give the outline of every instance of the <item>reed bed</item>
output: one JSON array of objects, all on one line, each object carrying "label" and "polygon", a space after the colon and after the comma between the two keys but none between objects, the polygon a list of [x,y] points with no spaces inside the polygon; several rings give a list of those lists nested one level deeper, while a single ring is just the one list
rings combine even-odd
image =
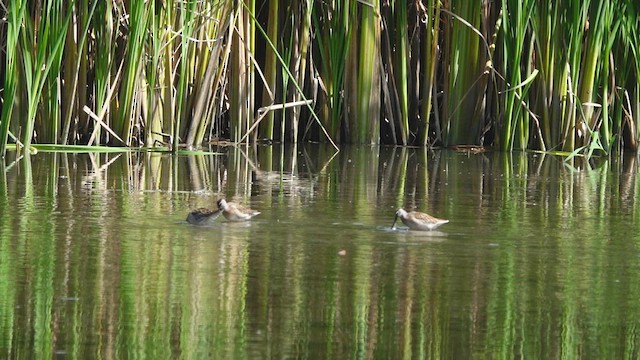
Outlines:
[{"label": "reed bed", "polygon": [[284,1],[129,1],[119,2],[43,0],[35,3],[3,0],[0,32],[5,40],[0,60],[1,93],[0,152],[4,154],[7,145],[29,148],[41,144],[111,146],[173,150],[196,147],[222,139],[237,143],[262,140],[290,142],[312,141],[367,144],[394,144],[430,146],[478,145],[504,150],[531,149],[577,155],[607,154],[615,150],[638,149],[638,134],[640,58],[638,51],[639,6],[633,1],[564,1],[554,4],[507,0],[479,3],[457,0],[390,1],[308,0]]}]

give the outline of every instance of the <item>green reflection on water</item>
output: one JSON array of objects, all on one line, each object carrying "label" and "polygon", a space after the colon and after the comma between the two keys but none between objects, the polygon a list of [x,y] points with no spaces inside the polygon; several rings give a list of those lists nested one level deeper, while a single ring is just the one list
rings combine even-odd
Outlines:
[{"label": "green reflection on water", "polygon": [[[356,147],[336,153],[325,147],[230,148],[225,156],[170,156],[162,154],[43,154],[6,162],[0,183],[0,358],[23,358],[65,356],[80,358],[317,358],[574,358],[578,357],[633,358],[638,356],[640,260],[637,202],[638,185],[636,157],[598,163],[564,162],[560,158],[527,154],[473,154],[405,148]],[[223,196],[263,211],[254,221],[237,225],[220,220],[208,227],[189,226],[184,220],[189,209],[212,205]],[[439,231],[427,233],[389,229],[396,208],[403,206],[452,220]]]}]

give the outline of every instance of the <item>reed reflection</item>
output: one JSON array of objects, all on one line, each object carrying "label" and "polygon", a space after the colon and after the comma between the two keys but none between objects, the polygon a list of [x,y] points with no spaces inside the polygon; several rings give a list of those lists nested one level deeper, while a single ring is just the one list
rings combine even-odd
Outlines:
[{"label": "reed reflection", "polygon": [[[640,260],[636,157],[602,160],[565,159],[542,154],[473,153],[405,148],[352,147],[336,152],[328,147],[309,145],[213,149],[209,155],[169,155],[156,153],[42,154],[5,160],[0,190],[0,355],[15,358],[27,353],[49,358],[58,353],[76,357],[258,357],[493,357],[551,357],[565,351],[569,354],[596,353],[613,358],[635,350],[635,324],[640,321],[638,305]],[[261,215],[239,225],[219,219],[204,227],[191,226],[184,220],[191,209],[212,205],[223,196],[261,211]],[[451,221],[436,232],[388,231],[398,206],[435,213]]]}]

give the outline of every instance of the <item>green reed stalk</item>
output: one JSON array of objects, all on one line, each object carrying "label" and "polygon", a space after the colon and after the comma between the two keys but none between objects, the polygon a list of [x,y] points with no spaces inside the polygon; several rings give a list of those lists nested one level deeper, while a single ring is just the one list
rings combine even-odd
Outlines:
[{"label": "green reed stalk", "polygon": [[[47,83],[50,72],[58,77],[63,46],[66,35],[66,30],[71,18],[72,12],[67,13],[65,20],[61,20],[62,13],[55,7],[54,0],[44,2],[44,8],[36,9],[35,21],[25,16],[24,29],[20,34],[21,41],[20,45],[22,52],[25,90],[27,97],[27,114],[22,132],[24,149],[28,151],[34,135],[35,123],[37,119],[39,106],[44,87]],[[68,5],[73,7],[73,1]]]},{"label": "green reed stalk", "polygon": [[235,9],[234,22],[235,30],[233,31],[230,64],[230,83],[229,96],[231,120],[230,118],[231,137],[232,141],[238,142],[246,130],[249,116],[247,106],[248,101],[247,86],[247,53],[245,49],[246,44],[244,43],[245,27],[244,12],[241,4],[237,4],[237,8]]},{"label": "green reed stalk", "polygon": [[[480,29],[481,7],[475,3],[461,0],[455,0],[451,2],[449,11],[458,16],[455,18],[449,17],[449,23],[445,35],[444,66],[450,70],[444,73],[444,92],[445,96],[443,102],[444,135],[443,140],[445,145],[460,144],[476,144],[484,114],[476,112],[476,104],[480,98],[484,96],[484,89],[478,90],[475,84],[482,75],[481,63],[484,66],[484,52],[480,47],[481,40],[473,29]],[[458,18],[464,19],[464,24]]]},{"label": "green reed stalk", "polygon": [[438,47],[440,28],[440,12],[441,2],[436,0],[428,0],[427,8],[425,16],[426,21],[426,25],[422,51],[423,57],[421,62],[423,67],[425,67],[425,71],[422,79],[422,93],[421,120],[419,128],[419,140],[422,146],[426,146],[429,140],[429,130],[433,101],[433,97],[436,80],[436,74],[439,52]]},{"label": "green reed stalk", "polygon": [[[601,28],[604,24],[605,15],[603,13],[603,6],[606,8],[605,2],[599,2],[598,5],[590,6],[591,12],[587,19],[589,28],[586,32],[587,37],[585,43],[583,43],[584,49],[581,60],[580,82],[577,84],[579,100],[583,103],[593,103],[594,101],[594,87],[596,83],[597,67],[601,60],[602,53],[603,33]],[[596,120],[593,118],[594,108],[592,105],[583,105],[583,112],[584,120],[592,130]]]},{"label": "green reed stalk", "polygon": [[[614,120],[610,115],[610,108],[615,108],[614,99],[615,101],[615,88],[610,90],[611,79],[615,79],[615,75],[612,70],[611,66],[612,60],[612,52],[614,44],[621,21],[613,18],[614,11],[612,7],[608,13],[609,17],[607,21],[613,31],[608,31],[604,28],[604,48],[600,72],[601,94],[602,111],[600,116],[601,126],[599,130],[602,148],[605,153],[609,153],[613,145],[614,139],[614,133],[612,132]],[[594,128],[597,128],[597,124],[593,123]],[[615,25],[611,26],[613,22]]]},{"label": "green reed stalk", "polygon": [[174,120],[176,116],[176,98],[174,95],[174,64],[178,61],[174,55],[174,37],[173,33],[167,30],[173,28],[177,21],[175,14],[175,0],[166,0],[164,10],[161,14],[164,14],[161,21],[165,29],[162,33],[162,52],[160,60],[161,68],[161,73],[159,77],[160,95],[162,99],[162,132],[169,135],[169,139],[164,140],[170,143],[172,148],[174,147],[176,134],[174,132]]},{"label": "green reed stalk", "polygon": [[575,150],[576,109],[574,105],[576,96],[576,84],[579,77],[580,62],[583,35],[588,7],[588,3],[582,5],[571,2],[563,2],[556,6],[546,3],[537,3],[534,8],[531,22],[535,43],[535,56],[541,73],[536,85],[536,93],[539,99],[534,109],[539,115],[544,141],[550,149],[561,149],[567,151]]},{"label": "green reed stalk", "polygon": [[381,68],[380,64],[381,60],[379,55],[381,33],[379,15],[380,17],[380,3],[374,2],[372,8],[365,6],[363,9],[362,19],[364,23],[360,46],[360,59],[361,69],[366,70],[359,74],[359,94],[364,95],[359,102],[359,112],[358,121],[360,122],[359,143],[374,144],[378,144],[380,140],[380,118],[381,100],[380,96],[381,80]]},{"label": "green reed stalk", "polygon": [[190,90],[189,85],[192,78],[193,67],[192,58],[191,39],[194,35],[194,18],[197,14],[196,7],[198,2],[189,2],[185,3],[179,3],[179,10],[176,14],[177,18],[177,30],[180,34],[180,44],[177,52],[179,57],[176,59],[177,65],[177,72],[175,76],[177,80],[175,99],[175,112],[172,123],[171,135],[173,142],[171,147],[174,151],[178,149],[180,142],[180,135],[185,131],[187,120],[190,116],[189,99]]},{"label": "green reed stalk", "polygon": [[502,0],[502,25],[503,35],[502,48],[503,52],[502,71],[505,75],[506,89],[501,103],[501,108],[503,112],[500,116],[503,120],[504,128],[500,133],[499,141],[501,150],[509,151],[515,149],[526,149],[528,145],[530,127],[528,113],[522,110],[521,102],[526,92],[522,87],[518,87],[529,75],[530,70],[527,65],[530,61],[524,46],[527,39],[527,32],[532,11],[535,4],[533,0],[518,1],[512,0]]},{"label": "green reed stalk", "polygon": [[162,101],[160,87],[163,77],[161,73],[164,69],[160,68],[163,44],[164,36],[163,31],[164,25],[162,20],[163,12],[157,8],[155,2],[150,2],[149,30],[150,32],[149,40],[150,44],[148,48],[151,52],[151,60],[147,65],[145,72],[147,85],[146,89],[146,98],[147,108],[145,116],[147,125],[146,127],[144,143],[146,147],[151,147],[157,142],[161,142],[164,140],[162,136],[162,115],[160,105]]},{"label": "green reed stalk", "polygon": [[[288,19],[283,31],[280,41],[276,43],[280,45],[277,45],[271,42],[267,38],[267,42],[276,56],[277,56],[281,63],[282,72],[282,78],[280,82],[280,87],[277,92],[279,97],[284,100],[288,99],[288,90],[290,87],[290,82],[295,82],[295,78],[290,67],[292,60],[294,47],[294,26],[292,23],[294,18],[292,11],[291,6],[287,6],[284,18]],[[280,130],[279,139],[284,142],[287,138],[286,129],[286,113],[282,112],[280,115]],[[278,49],[282,49],[282,53],[278,53]]]},{"label": "green reed stalk", "polygon": [[191,126],[186,136],[186,143],[187,147],[202,143],[206,134],[206,128],[211,123],[211,119],[217,115],[217,105],[216,98],[223,98],[221,86],[221,79],[227,63],[230,42],[222,41],[224,34],[228,32],[229,26],[231,22],[229,15],[232,10],[232,3],[226,1],[214,5],[205,12],[210,13],[214,18],[227,19],[223,23],[215,22],[203,23],[202,27],[208,31],[204,37],[208,40],[204,48],[210,50],[202,52],[207,56],[200,60],[203,67],[206,68],[202,77],[202,81],[198,82],[198,90],[195,95],[193,114],[191,121]]},{"label": "green reed stalk", "polygon": [[348,0],[334,0],[327,2],[320,2],[319,9],[314,12],[314,28],[317,39],[316,44],[320,57],[320,77],[323,81],[327,99],[326,103],[321,104],[321,119],[331,137],[335,139],[340,139],[341,119],[343,115],[344,101],[342,94],[345,72],[345,62],[352,26],[349,26],[350,8]]},{"label": "green reed stalk", "polygon": [[345,97],[349,105],[347,117],[348,124],[346,138],[346,142],[363,144],[368,143],[379,143],[379,135],[380,99],[379,93],[380,87],[380,58],[379,54],[380,44],[379,9],[379,3],[365,5],[360,3],[352,2],[350,11],[352,23],[358,24],[350,41],[347,59],[348,72],[352,75],[345,86],[346,93]]},{"label": "green reed stalk", "polygon": [[392,74],[395,85],[394,87],[398,104],[398,112],[397,117],[398,127],[400,131],[400,143],[404,145],[408,143],[409,129],[409,96],[410,76],[408,60],[410,59],[409,48],[409,37],[408,32],[409,26],[407,16],[407,8],[408,4],[404,1],[391,1],[390,6],[393,14],[389,20],[391,26],[387,27],[394,33],[390,40],[394,45],[393,57],[389,63],[392,64]]},{"label": "green reed stalk", "polygon": [[[252,2],[238,4],[234,22],[236,27],[232,37],[231,50],[230,70],[229,74],[232,78],[230,82],[229,97],[231,105],[231,119],[230,124],[232,141],[241,142],[248,135],[254,121],[253,113],[256,102],[255,97],[255,80],[256,76],[255,61],[255,32],[258,28],[262,35],[266,37],[264,30],[257,21],[254,15],[256,5]],[[255,140],[257,132],[251,134]]]},{"label": "green reed stalk", "polygon": [[640,141],[640,90],[638,84],[640,81],[640,50],[638,46],[640,43],[640,15],[637,10],[633,18],[633,12],[628,15],[627,19],[631,19],[627,22],[633,22],[635,19],[635,26],[632,25],[633,29],[630,31],[632,35],[630,42],[634,44],[633,61],[634,76],[629,78],[635,79],[635,83],[631,80],[627,80],[627,84],[630,92],[631,92],[629,108],[628,108],[632,119],[630,127],[636,130],[631,134],[635,134],[631,141],[635,150],[638,149]]},{"label": "green reed stalk", "polygon": [[[65,96],[60,96],[60,107],[62,114],[61,122],[57,124],[62,126],[60,133],[56,135],[54,141],[45,141],[48,143],[66,142],[66,138],[70,129],[70,124],[71,120],[78,111],[76,98],[77,94],[77,83],[79,79],[78,71],[76,71],[76,64],[80,65],[82,56],[78,52],[81,43],[77,42],[74,36],[75,33],[82,34],[86,34],[85,24],[80,24],[76,20],[67,30],[67,41],[65,41],[64,55],[62,64],[63,71],[61,72],[62,78],[62,92]],[[76,6],[65,10],[74,13],[74,17],[83,22],[86,18],[80,14],[83,5],[76,2]],[[83,54],[86,58],[86,54]],[[52,107],[56,105],[52,104]]]},{"label": "green reed stalk", "polygon": [[[274,52],[267,49],[265,53],[265,64],[263,69],[265,77],[265,88],[262,94],[262,107],[268,106],[274,104],[278,75],[277,58]],[[271,43],[277,43],[279,36],[279,14],[280,10],[279,1],[273,1],[268,3],[267,37]],[[259,135],[261,138],[274,139],[274,113],[270,111],[260,125],[259,130]]]},{"label": "green reed stalk", "polygon": [[[97,2],[90,5],[86,3],[81,6],[82,27],[81,28],[82,34],[80,42],[80,54],[78,75],[78,79],[73,89],[77,94],[74,101],[75,107],[74,114],[78,120],[78,129],[87,129],[90,121],[89,115],[83,110],[85,105],[89,100],[89,69],[90,67],[89,50],[87,39],[90,34],[89,31],[97,5]],[[60,143],[67,143],[68,139],[66,135],[65,137],[60,139]],[[75,139],[79,137],[74,135],[74,143],[76,142]]]},{"label": "green reed stalk", "polygon": [[[112,72],[115,61],[116,47],[117,41],[114,29],[114,22],[118,23],[119,19],[114,20],[112,3],[108,1],[104,2],[98,0],[96,8],[96,16],[93,18],[92,27],[95,38],[94,47],[92,54],[94,65],[93,88],[90,90],[94,98],[93,105],[97,114],[110,109],[111,105],[111,100],[108,96],[109,90],[113,81],[118,81],[118,79],[112,79]],[[87,143],[90,139],[91,135],[95,134],[95,145],[101,144],[102,127],[97,124],[94,125],[92,133],[89,132],[91,126],[87,123],[87,127],[79,129],[86,140]],[[109,124],[110,117],[104,120]]]},{"label": "green reed stalk", "polygon": [[[67,30],[67,41],[65,41],[64,55],[62,64],[63,70],[61,74],[63,77],[62,83],[64,84],[62,91],[65,95],[60,97],[60,106],[62,114],[60,134],[55,138],[54,143],[67,143],[72,120],[77,114],[79,110],[77,105],[77,83],[79,80],[79,66],[82,57],[78,52],[78,47],[83,45],[75,40],[74,33],[86,34],[87,30],[84,25],[74,22]],[[77,3],[76,6],[66,10],[69,11],[78,12],[83,5]],[[81,16],[75,15],[78,19],[86,19]],[[86,60],[87,54],[83,54]],[[90,21],[86,21],[87,26]]]},{"label": "green reed stalk", "polygon": [[627,14],[623,18],[621,28],[619,41],[621,45],[613,48],[620,49],[616,52],[617,58],[621,59],[620,64],[630,64],[630,66],[621,66],[617,72],[619,79],[623,79],[621,85],[624,89],[619,96],[620,98],[618,110],[619,114],[616,118],[617,129],[615,133],[622,137],[623,125],[622,121],[623,117],[627,120],[627,129],[628,133],[624,140],[627,147],[634,150],[638,150],[640,139],[640,122],[638,118],[640,115],[640,92],[638,88],[638,82],[640,79],[640,11],[632,0],[627,0],[622,6],[618,13]]},{"label": "green reed stalk", "polygon": [[[63,116],[62,133],[58,141],[63,144],[68,144],[71,123],[73,118],[78,119],[78,128],[86,128],[87,117],[82,108],[85,99],[87,99],[87,69],[88,65],[87,50],[87,38],[94,13],[99,2],[95,1],[88,12],[84,6],[80,5],[82,13],[81,19],[83,20],[82,28],[75,30],[80,32],[81,36],[77,45],[73,41],[73,30],[69,30],[67,36],[67,44],[73,44],[75,56],[75,65],[72,61],[73,57],[69,57],[65,62],[66,91],[62,97]],[[77,129],[72,135],[74,140],[77,136]],[[53,141],[57,143],[58,138]]]},{"label": "green reed stalk", "polygon": [[[611,121],[609,117],[608,104],[610,96],[608,86],[610,77],[609,58],[620,24],[620,19],[615,14],[614,5],[609,2],[598,2],[591,6],[589,17],[589,26],[583,58],[583,69],[581,73],[580,92],[580,99],[582,103],[584,116],[589,129],[600,132],[598,138],[602,140],[604,151],[608,152],[612,138],[610,130]],[[602,107],[602,116],[598,119],[599,115],[591,104],[599,100]],[[586,144],[599,140],[592,138],[588,132],[585,137]],[[594,97],[598,93],[600,88],[602,92],[600,100]]]},{"label": "green reed stalk", "polygon": [[[262,33],[271,49],[271,53],[280,60],[283,72],[279,92],[279,97],[285,102],[291,102],[305,96],[302,92],[298,80],[301,76],[300,72],[301,56],[303,49],[303,42],[308,42],[308,40],[302,40],[305,25],[301,24],[304,20],[306,11],[301,1],[296,1],[289,4],[286,8],[286,13],[285,18],[289,19],[286,24],[277,46],[271,42],[260,26],[259,29]],[[293,109],[288,113],[283,111],[281,114],[280,133],[279,137],[281,141],[297,142],[298,136],[299,114],[299,110]],[[278,54],[278,48],[283,48],[283,54]]]},{"label": "green reed stalk", "polygon": [[[306,0],[302,0],[293,2],[298,4],[299,11],[294,12],[294,18],[299,18],[293,23],[300,25],[294,31],[294,39],[295,43],[293,53],[292,64],[294,79],[298,84],[304,84],[307,59],[307,54],[309,49],[312,5],[312,1]],[[298,140],[300,108],[295,106],[291,112],[290,122],[291,124],[291,135],[295,144]],[[300,100],[302,95],[294,90],[291,97],[293,103]]]},{"label": "green reed stalk", "polygon": [[535,54],[537,61],[537,66],[540,71],[540,75],[536,81],[536,97],[538,98],[537,105],[534,109],[538,114],[543,136],[543,142],[554,149],[560,141],[560,130],[558,125],[560,117],[560,101],[553,93],[558,91],[557,80],[555,74],[559,73],[554,51],[555,43],[559,40],[551,36],[555,29],[558,8],[549,3],[539,3],[534,9],[534,13],[531,18],[532,36],[535,36]]},{"label": "green reed stalk", "polygon": [[18,83],[19,73],[16,65],[16,61],[18,57],[18,43],[20,35],[20,31],[26,8],[26,2],[15,0],[11,0],[8,4],[10,8],[16,10],[8,12],[8,19],[6,35],[6,45],[3,98],[2,111],[0,119],[0,158],[4,158],[6,151],[6,147],[8,140],[9,129],[12,116]]},{"label": "green reed stalk", "polygon": [[[63,47],[61,50],[51,54],[52,60],[49,72],[50,76],[46,76],[42,79],[44,83],[37,100],[39,109],[34,112],[34,116],[33,129],[35,138],[38,142],[49,143],[55,143],[57,140],[60,122],[60,105],[62,80],[61,75],[62,56],[64,49]],[[66,38],[66,34],[72,32],[72,26],[65,26],[64,21],[63,14],[67,12],[71,14],[76,12],[74,4],[67,9],[62,9],[62,3],[58,1],[50,1],[45,4],[44,15],[49,28],[45,30],[53,35],[58,34]],[[65,41],[63,40],[62,46],[64,47]],[[51,44],[46,44],[47,49]],[[39,26],[34,22],[35,27]]]},{"label": "green reed stalk", "polygon": [[[256,98],[255,83],[256,73],[254,63],[254,54],[256,53],[255,40],[255,34],[257,23],[255,18],[250,14],[255,14],[255,0],[243,0],[243,7],[247,13],[244,15],[245,23],[245,47],[247,54],[247,95],[248,99],[247,106],[247,114],[244,135],[252,125],[254,121],[253,113],[256,105]],[[253,132],[254,143],[257,138],[257,132]]]},{"label": "green reed stalk", "polygon": [[[327,139],[337,151],[338,147],[323,125],[311,105],[312,102],[307,99],[302,90],[301,85],[296,82],[294,77],[287,65],[290,63],[290,54],[286,53],[282,55],[278,52],[275,45],[271,42],[269,40],[263,28],[259,26],[258,22],[254,22],[258,30],[266,40],[266,43],[276,56],[282,67],[283,73],[283,89],[285,89],[290,79],[294,79],[291,82],[295,89],[300,95],[310,114],[314,121],[319,125],[320,129]],[[281,139],[284,139],[284,126],[282,126],[282,132]],[[252,13],[247,13],[255,20],[255,16]],[[289,56],[286,60],[283,56]],[[289,46],[284,49],[291,48],[291,46]]]},{"label": "green reed stalk", "polygon": [[132,2],[129,14],[129,31],[125,56],[124,60],[125,64],[119,99],[119,105],[118,114],[114,124],[114,129],[118,135],[122,138],[127,146],[132,146],[132,131],[134,120],[134,110],[133,112],[134,99],[139,98],[138,90],[140,86],[144,48],[147,37],[146,29],[150,16],[149,9],[145,8],[145,2]]},{"label": "green reed stalk", "polygon": [[[202,16],[198,16],[197,14],[209,13],[205,3],[190,4],[194,6],[193,10],[185,10],[195,14],[189,17],[189,25],[184,27],[181,37],[184,41],[185,37],[189,41],[184,43],[187,47],[187,63],[186,74],[188,87],[186,92],[182,95],[185,106],[179,115],[181,124],[176,135],[184,144],[188,148],[192,148],[198,128],[201,123],[205,121],[203,112],[206,107],[205,101],[209,92],[211,77],[206,75],[214,70],[209,67],[211,54],[210,49],[211,44],[207,41],[208,37],[209,28],[202,20]],[[172,150],[177,151],[175,147]]]},{"label": "green reed stalk", "polygon": [[[567,65],[567,85],[570,91],[567,98],[564,108],[564,113],[568,136],[565,140],[564,150],[572,151],[583,145],[576,136],[583,136],[588,131],[584,126],[579,117],[578,104],[581,100],[578,96],[582,93],[579,90],[582,55],[583,42],[590,4],[590,0],[578,3],[569,2],[562,7],[563,15],[559,21],[566,21],[566,27],[568,35],[567,54],[568,54]],[[589,57],[593,55],[585,55]]]}]

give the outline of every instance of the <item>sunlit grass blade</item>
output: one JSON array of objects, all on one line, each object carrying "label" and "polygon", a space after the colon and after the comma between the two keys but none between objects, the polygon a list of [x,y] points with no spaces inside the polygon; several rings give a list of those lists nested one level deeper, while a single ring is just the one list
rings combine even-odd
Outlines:
[{"label": "sunlit grass blade", "polygon": [[[297,92],[300,94],[302,100],[306,105],[308,109],[313,120],[317,123],[325,137],[328,142],[337,150],[339,149],[337,145],[327,131],[318,117],[307,98],[302,90],[301,85],[296,82],[297,81],[292,81],[292,84]],[[288,79],[292,79],[293,75],[287,65],[288,62],[283,58],[283,54],[279,53],[273,43],[269,41],[264,29],[256,22],[257,30],[261,33],[263,37],[267,39],[267,44],[272,51],[273,51],[282,67],[283,73],[283,78]],[[255,21],[255,17],[253,13],[249,13],[249,14]],[[284,126],[283,129],[284,132]]]},{"label": "sunlit grass blade", "polygon": [[193,114],[186,138],[185,145],[189,147],[194,146],[203,142],[206,134],[206,130],[216,116],[220,116],[219,103],[225,100],[221,84],[224,80],[224,71],[227,67],[231,42],[222,41],[225,33],[229,32],[230,23],[229,15],[232,10],[232,3],[224,1],[213,5],[207,9],[214,17],[222,19],[229,19],[221,23],[205,23],[209,25],[202,31],[206,33],[205,46],[201,46],[200,59],[204,74],[196,78],[199,90],[195,92]]},{"label": "sunlit grass blade", "polygon": [[234,15],[230,65],[230,86],[229,90],[230,112],[230,138],[237,143],[249,127],[245,125],[249,122],[248,103],[248,85],[246,73],[248,61],[247,56],[245,38],[245,13],[241,4],[237,4],[234,10]]},{"label": "sunlit grass blade", "polygon": [[350,12],[351,7],[348,0],[336,0],[329,2],[318,2],[321,10],[314,11],[314,27],[316,31],[318,52],[320,56],[320,79],[324,85],[323,89],[326,95],[326,102],[320,104],[321,108],[321,119],[331,137],[337,140],[340,139],[343,115],[344,101],[342,90],[344,88],[345,64],[349,40],[353,26],[349,24]]},{"label": "sunlit grass blade", "polygon": [[101,146],[73,145],[51,144],[35,144],[31,146],[39,152],[47,152],[70,153],[85,153],[89,152],[102,153],[113,153],[128,152],[133,150],[128,147]]},{"label": "sunlit grass blade", "polygon": [[[35,124],[38,115],[38,109],[43,91],[49,76],[57,77],[59,73],[60,61],[67,28],[71,18],[72,12],[68,12],[65,18],[61,19],[61,11],[54,11],[55,5],[53,0],[44,2],[44,8],[40,8],[35,15],[40,27],[35,28],[34,23],[29,17],[22,17],[25,21],[24,28],[20,33],[20,46],[22,50],[25,91],[27,95],[26,101],[27,105],[26,117],[22,129],[22,142],[27,150],[33,140]],[[50,121],[50,119],[43,119],[43,121]],[[52,69],[57,70],[52,73]],[[73,5],[72,1],[69,6]]]},{"label": "sunlit grass blade", "polygon": [[638,79],[640,79],[640,11],[632,0],[628,0],[623,2],[619,12],[625,15],[622,20],[621,26],[619,34],[620,38],[619,42],[623,46],[614,47],[614,53],[617,63],[624,64],[628,66],[620,66],[616,73],[619,79],[622,79],[622,84],[618,84],[623,88],[618,93],[621,100],[616,111],[614,123],[615,127],[614,132],[618,137],[618,142],[630,149],[637,150],[639,146],[640,138],[640,122],[638,117],[640,116],[640,92],[638,88]]},{"label": "sunlit grass blade", "polygon": [[345,72],[349,74],[349,78],[345,78],[345,98],[348,105],[346,116],[347,125],[345,141],[350,143],[365,144],[379,143],[380,123],[380,83],[381,79],[380,72],[380,36],[379,7],[378,3],[367,4],[352,2],[350,11],[352,24],[358,24],[351,33]]},{"label": "sunlit grass blade", "polygon": [[[275,94],[277,83],[278,73],[277,58],[273,51],[266,50],[264,57],[265,63],[263,69],[265,76],[265,87],[262,93],[261,103],[261,107],[272,105],[275,100]],[[280,13],[279,1],[274,1],[269,3],[266,37],[266,40],[272,43],[276,43],[280,33],[280,22],[279,11]],[[274,114],[270,112],[259,128],[259,138],[274,139]]]},{"label": "sunlit grass blade", "polygon": [[465,1],[454,1],[449,4],[450,8],[446,9],[449,16],[445,25],[449,30],[445,31],[444,66],[449,70],[444,72],[444,91],[446,95],[443,99],[443,137],[444,145],[463,144],[474,144],[478,141],[484,119],[484,115],[476,105],[485,95],[485,89],[478,82],[483,75],[487,54],[486,49],[481,48],[481,44],[486,42],[480,31],[481,7],[474,3]]},{"label": "sunlit grass blade", "polygon": [[13,114],[14,104],[18,83],[19,70],[17,66],[18,50],[18,43],[20,35],[20,30],[26,8],[26,2],[14,0],[11,0],[9,5],[14,11],[9,12],[6,36],[6,48],[4,72],[4,87],[2,95],[3,99],[0,121],[0,158],[4,158],[6,147],[8,140],[9,129]]},{"label": "sunlit grass blade", "polygon": [[148,28],[150,33],[149,40],[150,44],[147,51],[150,52],[151,59],[145,65],[145,75],[147,86],[145,90],[145,116],[147,125],[145,130],[144,146],[151,146],[157,143],[162,144],[167,140],[163,137],[162,120],[162,106],[161,87],[164,85],[163,80],[162,71],[167,69],[161,69],[163,48],[165,37],[165,32],[163,26],[163,10],[155,7],[157,2],[153,1],[148,4],[151,7]]},{"label": "sunlit grass blade", "polygon": [[124,70],[122,84],[119,95],[118,109],[117,116],[112,127],[123,140],[126,145],[131,146],[133,134],[132,131],[134,122],[137,117],[138,112],[134,111],[134,102],[140,98],[139,92],[140,86],[140,76],[142,69],[144,46],[147,36],[146,30],[150,14],[144,2],[140,1],[131,2],[130,12],[128,18],[129,31],[125,56],[124,61]]},{"label": "sunlit grass blade", "polygon": [[[432,111],[437,113],[438,109],[433,107],[434,97],[434,89],[436,89],[436,72],[439,60],[439,38],[441,22],[440,15],[440,10],[441,2],[437,0],[429,0],[425,10],[427,12],[423,15],[426,22],[424,31],[423,46],[423,54],[422,65],[425,69],[424,74],[421,80],[422,86],[422,102],[420,114],[421,122],[419,125],[419,141],[424,146],[428,144],[429,140],[429,131],[432,115]],[[436,135],[437,140],[441,140],[439,132]]]},{"label": "sunlit grass blade", "polygon": [[[291,64],[291,71],[297,84],[304,84],[305,78],[305,73],[307,65],[307,56],[310,45],[310,37],[312,1],[308,0],[299,0],[294,3],[298,3],[298,11],[294,11],[294,17],[297,21],[294,19],[293,23],[295,27],[292,31],[295,45],[292,53]],[[289,120],[291,128],[292,142],[298,143],[300,116],[300,107],[293,107]],[[294,91],[291,97],[293,103],[302,99],[301,94]]]},{"label": "sunlit grass blade", "polygon": [[410,76],[409,62],[411,58],[410,54],[409,35],[408,11],[407,6],[404,1],[395,1],[391,4],[395,14],[394,20],[396,32],[393,41],[396,45],[395,55],[393,60],[395,69],[394,74],[399,103],[399,112],[398,121],[400,125],[401,133],[401,144],[406,145],[409,140],[409,108],[410,104],[409,89],[412,84]]},{"label": "sunlit grass blade", "polygon": [[[95,38],[94,47],[92,54],[94,61],[94,75],[91,82],[93,85],[89,92],[93,95],[93,100],[90,104],[97,114],[106,114],[111,112],[112,106],[112,97],[115,91],[115,86],[120,80],[120,72],[113,73],[113,67],[122,68],[123,62],[116,63],[117,59],[116,50],[118,35],[114,29],[115,23],[119,23],[120,17],[113,18],[113,5],[110,1],[103,2],[98,0],[96,8],[96,14],[92,27]],[[79,127],[75,136],[82,139],[82,143],[98,145],[102,143],[102,134],[100,126],[91,126],[91,122],[87,122],[84,126]],[[111,117],[105,117],[106,124],[111,124]],[[102,19],[105,21],[99,21],[96,19]]]},{"label": "sunlit grass blade", "polygon": [[[78,126],[86,129],[86,114],[81,110],[82,106],[79,105],[86,99],[87,88],[87,39],[93,16],[99,2],[95,1],[88,12],[85,11],[81,17],[84,22],[80,31],[81,36],[78,43],[78,47],[75,59],[70,58],[65,61],[66,66],[65,75],[68,82],[66,87],[69,93],[62,96],[63,118],[61,119],[62,133],[54,139],[54,142],[59,142],[67,145],[72,119],[76,118],[78,122],[84,124],[85,126]],[[77,138],[78,134],[74,131],[73,138]],[[74,66],[71,66],[72,60],[76,60]],[[74,43],[69,38],[66,43]],[[84,121],[80,121],[80,119],[85,119]]]},{"label": "sunlit grass blade", "polygon": [[528,147],[530,125],[528,113],[522,110],[521,103],[524,97],[523,87],[530,82],[522,80],[530,77],[529,58],[525,46],[525,41],[531,36],[528,32],[530,18],[535,2],[531,1],[516,1],[502,0],[502,28],[504,38],[502,44],[502,69],[506,82],[502,87],[509,89],[504,91],[500,103],[500,107],[503,112],[500,116],[502,125],[501,135],[498,139],[502,150],[510,151],[514,149],[524,149]]}]

